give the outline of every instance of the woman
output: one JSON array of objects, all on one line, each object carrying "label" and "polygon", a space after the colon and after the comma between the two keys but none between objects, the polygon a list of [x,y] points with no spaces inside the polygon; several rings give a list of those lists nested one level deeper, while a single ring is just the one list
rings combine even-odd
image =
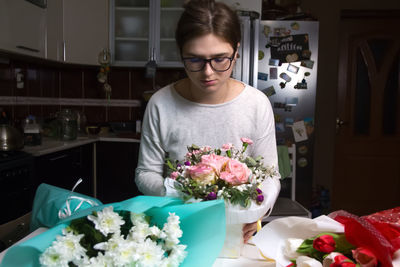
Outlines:
[{"label": "woman", "polygon": [[[228,142],[232,143],[237,147],[241,146],[240,137],[246,137],[251,139],[255,142],[246,151],[253,156],[263,155],[265,165],[278,166],[273,112],[268,99],[262,92],[239,81],[230,78],[241,38],[240,25],[237,14],[224,4],[210,0],[192,0],[185,5],[185,9],[178,23],[175,36],[188,77],[161,89],[151,97],[146,109],[143,125],[138,166],[136,170],[136,183],[140,191],[147,195],[165,195],[164,180],[164,161],[167,156],[174,159],[182,159],[187,151],[187,146],[194,144],[201,146],[208,145],[212,147],[219,147]],[[256,223],[245,225],[243,230],[245,243],[256,230]],[[280,188],[279,177],[275,177],[277,187]]]}]

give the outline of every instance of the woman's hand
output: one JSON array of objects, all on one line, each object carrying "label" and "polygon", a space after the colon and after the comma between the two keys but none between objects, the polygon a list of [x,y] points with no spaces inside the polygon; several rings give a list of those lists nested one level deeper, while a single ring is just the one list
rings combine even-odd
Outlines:
[{"label": "woman's hand", "polygon": [[248,241],[253,235],[256,232],[257,228],[257,222],[252,223],[244,224],[243,229],[243,233],[244,243],[247,243]]}]

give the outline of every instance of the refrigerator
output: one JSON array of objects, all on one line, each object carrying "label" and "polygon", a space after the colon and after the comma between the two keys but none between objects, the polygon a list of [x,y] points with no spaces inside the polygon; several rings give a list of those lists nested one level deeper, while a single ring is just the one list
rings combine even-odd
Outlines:
[{"label": "refrigerator", "polygon": [[[239,51],[239,57],[233,72],[234,78],[245,82],[259,89],[267,95],[274,110],[275,120],[277,145],[296,145],[296,200],[310,209],[312,205],[313,185],[313,158],[315,101],[317,81],[318,53],[318,35],[319,25],[318,21],[313,21],[259,20],[253,12],[240,13],[242,28],[242,41]],[[282,179],[282,193],[286,196],[285,191],[290,190],[290,179]]]}]

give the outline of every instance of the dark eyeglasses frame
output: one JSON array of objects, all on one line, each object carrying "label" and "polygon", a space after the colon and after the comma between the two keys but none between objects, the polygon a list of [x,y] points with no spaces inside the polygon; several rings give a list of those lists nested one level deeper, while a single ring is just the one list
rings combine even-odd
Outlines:
[{"label": "dark eyeglasses frame", "polygon": [[[198,70],[194,70],[196,71],[190,70],[187,66],[186,68],[185,60],[190,59],[197,58],[195,57],[182,57],[182,60],[186,69],[191,72],[197,72],[202,71],[205,67],[208,62],[210,66],[214,71],[219,72],[223,72],[227,71],[231,67],[232,63],[233,60],[236,52],[236,49],[235,49],[231,57],[218,57],[207,59],[202,59],[203,63],[203,66]],[[230,60],[229,66],[224,70],[216,70],[212,65],[211,61],[218,58],[226,58]]]}]

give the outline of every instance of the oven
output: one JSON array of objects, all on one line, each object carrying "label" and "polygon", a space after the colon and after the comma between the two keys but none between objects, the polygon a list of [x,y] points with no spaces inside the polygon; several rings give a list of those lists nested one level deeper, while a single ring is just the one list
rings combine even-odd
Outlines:
[{"label": "oven", "polygon": [[34,175],[33,171],[34,157],[30,154],[23,151],[0,151],[0,251],[6,247],[7,247],[25,235],[29,227],[29,220],[28,216],[32,209],[34,193],[34,185],[33,181]]}]

